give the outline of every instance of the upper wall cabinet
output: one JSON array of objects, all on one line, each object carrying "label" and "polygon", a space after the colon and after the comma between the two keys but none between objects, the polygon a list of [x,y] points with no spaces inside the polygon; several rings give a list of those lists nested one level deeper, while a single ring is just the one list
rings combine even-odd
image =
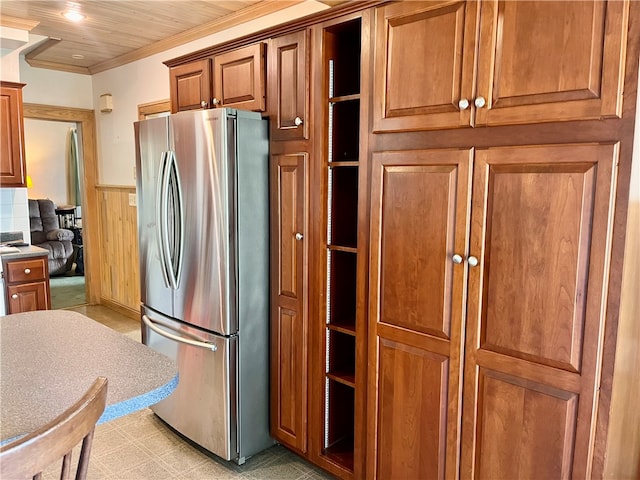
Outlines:
[{"label": "upper wall cabinet", "polygon": [[374,87],[374,131],[404,131],[451,128],[478,125],[501,125],[602,118],[621,116],[626,32],[628,28],[628,1],[590,1],[578,2],[481,0],[477,2],[398,2],[377,9]]},{"label": "upper wall cabinet", "polygon": [[26,171],[24,149],[22,95],[23,84],[7,82],[0,82],[0,186],[5,187],[25,187]]},{"label": "upper wall cabinet", "polygon": [[180,111],[222,107],[228,107],[246,110],[265,111],[265,76],[266,70],[265,43],[257,43],[212,57],[172,67],[170,71],[170,81],[172,114]]},{"label": "upper wall cabinet", "polygon": [[181,111],[209,108],[212,96],[211,69],[211,60],[210,58],[170,68],[171,112],[173,113]]},{"label": "upper wall cabinet", "polygon": [[265,55],[265,42],[256,44],[234,50],[214,57],[214,97],[212,102],[215,107],[229,107],[247,110],[264,111],[266,102],[265,67],[266,62]]},{"label": "upper wall cabinet", "polygon": [[287,35],[275,38],[270,41],[268,53],[268,96],[269,110],[271,117],[271,141],[308,139],[308,106],[309,70],[307,45],[309,32],[305,30]]}]

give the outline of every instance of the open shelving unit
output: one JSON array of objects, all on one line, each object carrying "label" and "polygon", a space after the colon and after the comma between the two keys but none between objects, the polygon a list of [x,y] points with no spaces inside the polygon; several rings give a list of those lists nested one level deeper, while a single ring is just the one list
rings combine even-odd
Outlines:
[{"label": "open shelving unit", "polygon": [[325,76],[325,104],[327,121],[325,161],[326,165],[326,282],[326,298],[324,406],[324,442],[322,454],[346,470],[354,471],[355,400],[356,394],[356,318],[358,247],[358,201],[359,163],[361,32],[362,28],[361,17],[343,22],[323,29],[323,44]]}]

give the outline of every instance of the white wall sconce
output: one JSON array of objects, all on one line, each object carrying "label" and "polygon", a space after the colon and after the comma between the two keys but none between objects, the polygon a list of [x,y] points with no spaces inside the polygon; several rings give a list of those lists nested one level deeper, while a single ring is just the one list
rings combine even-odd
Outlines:
[{"label": "white wall sconce", "polygon": [[100,100],[99,104],[100,110],[103,113],[107,113],[112,112],[113,108],[113,99],[111,94],[103,94],[101,95],[100,96]]}]

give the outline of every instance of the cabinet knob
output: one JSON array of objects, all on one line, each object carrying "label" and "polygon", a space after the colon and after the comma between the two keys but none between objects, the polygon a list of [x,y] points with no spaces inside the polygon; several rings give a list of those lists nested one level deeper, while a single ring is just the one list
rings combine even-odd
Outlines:
[{"label": "cabinet knob", "polygon": [[452,258],[453,263],[457,264],[461,264],[463,260],[461,255],[457,254],[454,254]]},{"label": "cabinet knob", "polygon": [[12,294],[11,298],[15,300],[16,299],[18,299],[18,294],[14,293],[15,294]]},{"label": "cabinet knob", "polygon": [[29,268],[25,268],[24,271],[24,273],[28,275],[29,273],[30,275],[31,271]]},{"label": "cabinet knob", "polygon": [[465,98],[463,98],[459,100],[458,105],[460,110],[466,110],[470,105],[469,100]]},{"label": "cabinet knob", "polygon": [[212,100],[212,104],[214,105],[218,105],[220,103],[218,99],[214,97]]},{"label": "cabinet knob", "polygon": [[303,234],[302,234],[298,232],[298,233],[295,234],[295,239],[299,241],[303,239]]},{"label": "cabinet knob", "polygon": [[484,97],[480,96],[475,99],[474,103],[477,108],[482,108],[486,105],[486,101]]},{"label": "cabinet knob", "polygon": [[294,124],[297,126],[299,126],[303,124],[303,120],[299,117],[296,117],[294,120]]},{"label": "cabinet knob", "polygon": [[479,262],[477,258],[473,256],[469,256],[467,260],[469,266],[472,267],[476,267],[479,263]]},{"label": "cabinet knob", "polygon": [[207,101],[203,100],[202,100],[200,104],[203,109],[207,107]]}]

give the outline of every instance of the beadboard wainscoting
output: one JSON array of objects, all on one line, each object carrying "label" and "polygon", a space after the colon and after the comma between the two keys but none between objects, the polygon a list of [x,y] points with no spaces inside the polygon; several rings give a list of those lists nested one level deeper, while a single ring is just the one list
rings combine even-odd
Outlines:
[{"label": "beadboard wainscoting", "polygon": [[140,294],[139,257],[137,227],[137,207],[130,204],[130,198],[135,198],[136,190],[134,186],[115,186],[97,185],[97,191],[99,200],[101,277],[100,288],[101,304],[108,306],[134,319],[138,319],[140,310]]}]

